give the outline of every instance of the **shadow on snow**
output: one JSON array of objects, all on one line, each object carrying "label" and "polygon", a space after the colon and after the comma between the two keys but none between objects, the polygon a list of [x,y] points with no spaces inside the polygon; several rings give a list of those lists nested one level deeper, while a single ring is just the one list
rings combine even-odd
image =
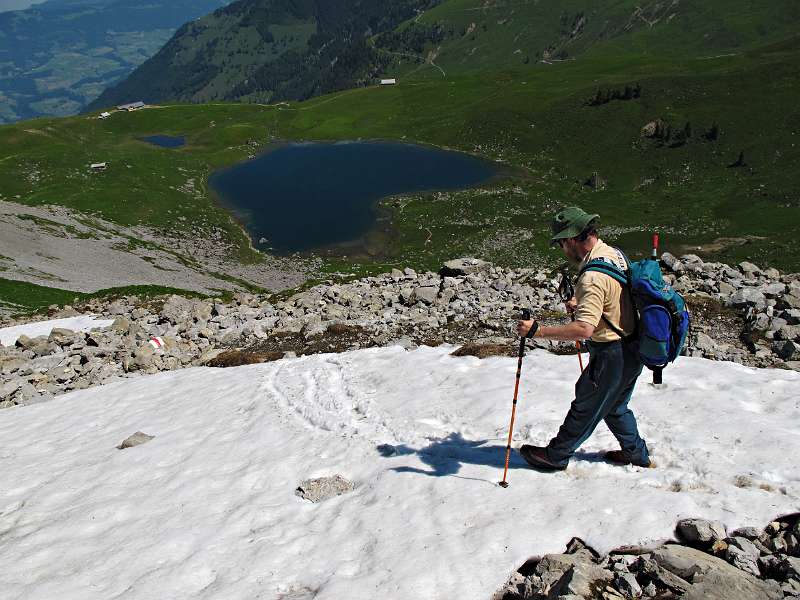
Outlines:
[{"label": "shadow on snow", "polygon": [[[375,447],[380,455],[386,458],[413,455],[417,455],[422,462],[431,468],[427,469],[407,466],[394,467],[392,470],[399,473],[412,473],[440,477],[457,475],[464,464],[480,465],[496,468],[501,476],[504,466],[506,447],[499,445],[486,446],[487,440],[466,440],[460,433],[452,432],[447,437],[434,439],[426,446],[421,448],[413,448],[404,444],[398,445],[382,444]],[[572,459],[593,463],[605,462],[602,453],[577,451]],[[523,469],[534,470],[521,458],[516,449],[513,449],[509,460],[509,469]]]},{"label": "shadow on snow", "polygon": [[[496,445],[486,446],[487,440],[467,440],[459,433],[454,432],[445,437],[432,440],[429,445],[419,449],[404,445],[382,444],[376,447],[381,456],[388,458],[416,454],[423,463],[430,466],[430,470],[406,466],[395,467],[391,470],[401,473],[414,473],[437,477],[457,475],[462,465],[467,464],[488,466],[498,469],[502,475],[506,450],[505,446]],[[526,462],[513,450],[509,463],[509,469],[528,468]]]}]

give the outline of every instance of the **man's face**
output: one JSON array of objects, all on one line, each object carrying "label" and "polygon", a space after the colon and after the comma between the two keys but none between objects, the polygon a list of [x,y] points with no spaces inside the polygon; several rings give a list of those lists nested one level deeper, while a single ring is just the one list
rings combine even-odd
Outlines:
[{"label": "man's face", "polygon": [[559,240],[559,245],[569,260],[575,264],[579,264],[583,259],[577,247],[578,243],[574,237],[569,239],[563,239]]}]

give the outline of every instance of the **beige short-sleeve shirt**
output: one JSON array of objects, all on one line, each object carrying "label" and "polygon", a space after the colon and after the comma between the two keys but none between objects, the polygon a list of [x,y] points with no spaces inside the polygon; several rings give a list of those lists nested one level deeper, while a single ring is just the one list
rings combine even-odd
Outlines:
[{"label": "beige short-sleeve shirt", "polygon": [[[629,294],[624,292],[622,285],[610,276],[599,272],[590,271],[583,274],[579,279],[575,288],[577,305],[575,316],[577,321],[585,322],[596,328],[590,340],[598,342],[609,342],[621,339],[606,323],[602,318],[603,315],[618,329],[629,335],[635,330],[635,320]],[[599,240],[581,263],[580,270],[590,261],[601,257],[624,271],[628,266],[623,253]]]}]

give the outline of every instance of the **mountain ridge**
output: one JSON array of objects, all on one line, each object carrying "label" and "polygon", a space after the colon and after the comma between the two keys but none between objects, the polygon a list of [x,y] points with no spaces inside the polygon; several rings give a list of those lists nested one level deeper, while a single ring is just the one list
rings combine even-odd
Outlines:
[{"label": "mountain ridge", "polygon": [[236,99],[259,102],[275,100],[301,100],[324,93],[361,85],[381,71],[390,62],[368,48],[368,35],[388,30],[441,0],[393,0],[389,7],[376,5],[364,0],[241,0],[196,21],[185,24],[159,52],[118,85],[107,90],[88,106],[90,110],[119,103],[134,97],[150,102],[169,100],[200,102]]}]

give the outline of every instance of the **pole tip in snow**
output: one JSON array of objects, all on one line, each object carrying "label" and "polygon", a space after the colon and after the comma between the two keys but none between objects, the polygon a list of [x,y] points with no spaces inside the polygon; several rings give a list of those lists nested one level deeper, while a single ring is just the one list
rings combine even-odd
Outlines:
[{"label": "pole tip in snow", "polygon": [[503,488],[507,488],[509,486],[508,482],[504,481],[500,481],[502,482],[498,482],[498,485]]}]

